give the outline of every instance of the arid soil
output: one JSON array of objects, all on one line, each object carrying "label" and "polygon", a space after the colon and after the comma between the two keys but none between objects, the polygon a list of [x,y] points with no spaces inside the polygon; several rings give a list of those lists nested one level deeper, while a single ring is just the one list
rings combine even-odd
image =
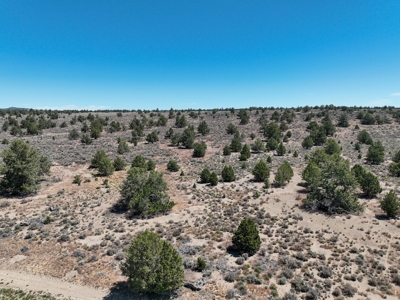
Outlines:
[{"label": "arid soil", "polygon": [[[205,141],[208,147],[205,158],[192,158],[193,150],[172,146],[164,136],[169,127],[180,133],[183,129],[174,127],[175,119],[169,119],[166,127],[145,128],[145,134],[155,131],[159,132],[160,141],[150,145],[143,137],[136,146],[129,142],[130,152],[122,155],[117,154],[117,137],[132,138],[128,123],[135,117],[142,118],[137,112],[124,112],[122,117],[118,117],[116,112],[98,112],[99,116],[125,125],[127,130],[109,133],[106,126],[101,137],[89,145],[68,138],[69,131],[75,128],[80,132],[81,122],[72,125],[68,122],[75,116],[82,115],[86,117],[88,113],[60,113],[56,128],[44,130],[41,135],[16,137],[7,132],[0,132],[0,140],[7,138],[10,142],[21,137],[52,160],[51,175],[44,177],[38,194],[25,197],[0,196],[0,281],[14,288],[45,291],[71,299],[146,299],[145,295],[134,295],[127,292],[126,278],[121,275],[119,265],[125,258],[124,251],[138,232],[148,229],[155,231],[174,246],[183,258],[186,280],[202,287],[198,292],[184,286],[168,297],[182,299],[226,299],[231,296],[237,299],[276,299],[293,294],[306,299],[339,299],[350,297],[357,299],[398,299],[400,295],[400,281],[396,281],[400,271],[400,220],[386,218],[378,203],[392,189],[400,196],[399,178],[389,175],[388,166],[394,153],[400,149],[400,124],[393,120],[388,110],[378,110],[373,113],[389,117],[391,124],[363,125],[356,118],[357,110],[349,114],[350,126],[346,128],[337,127],[333,138],[341,143],[342,156],[350,160],[351,164],[359,163],[378,177],[383,190],[376,198],[359,200],[365,207],[364,212],[354,215],[329,215],[303,210],[302,201],[307,195],[302,183],[301,174],[307,163],[305,156],[318,147],[307,150],[300,145],[307,133],[306,113],[300,110],[295,112],[294,122],[287,124],[292,135],[285,144],[287,151],[284,156],[276,156],[276,151],[253,153],[245,163],[239,160],[239,152],[225,157],[221,149],[233,139],[225,130],[230,122],[236,125],[241,135],[242,144],[252,145],[251,133],[264,140],[257,120],[263,114],[269,120],[274,110],[248,110],[251,123],[239,126],[239,119],[229,111],[201,111],[200,117],[191,118],[188,112],[182,112],[195,130],[202,119],[210,126],[210,134],[203,136],[197,134],[196,141]],[[111,159],[120,156],[129,164],[137,153],[155,161],[157,171],[163,172],[169,188],[168,195],[176,204],[168,214],[144,218],[114,208],[120,197],[119,190],[127,171],[119,171],[108,177],[98,177],[96,169],[90,168],[90,160],[98,149],[104,149]],[[244,217],[252,217],[256,221],[262,241],[261,249],[253,257],[242,257],[230,250],[232,235]],[[253,182],[252,168],[260,159],[267,160],[268,155],[272,157],[270,183],[280,163],[288,160],[295,171],[292,180],[282,188],[271,187],[266,189],[263,183]],[[369,146],[361,145],[361,159],[354,148],[358,132],[366,128],[374,141],[380,140],[385,148],[385,163],[370,166],[364,160]],[[220,175],[223,167],[229,164],[235,169],[236,180],[230,183],[220,182],[214,187],[199,182],[201,170],[206,167]],[[199,256],[207,260],[207,268],[201,273],[192,269]],[[181,168],[179,172],[166,171],[167,161],[175,158]],[[342,110],[329,110],[330,117],[335,125]],[[74,175],[82,175],[82,185],[73,184]],[[147,118],[157,120],[157,114],[143,113]],[[0,151],[7,148],[7,144],[0,144]],[[68,127],[58,128],[66,120]],[[0,117],[0,127],[4,122],[6,117]],[[321,117],[313,117],[314,121],[321,122]],[[169,112],[162,112],[167,118]],[[293,156],[295,149],[299,155]]]}]

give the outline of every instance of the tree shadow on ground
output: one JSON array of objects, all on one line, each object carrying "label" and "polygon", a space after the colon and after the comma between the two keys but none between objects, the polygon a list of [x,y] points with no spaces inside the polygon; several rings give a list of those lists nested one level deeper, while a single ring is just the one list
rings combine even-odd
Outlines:
[{"label": "tree shadow on ground", "polygon": [[237,257],[235,258],[241,257],[240,253],[239,253],[234,245],[229,245],[226,250],[227,250],[227,253],[233,257]]},{"label": "tree shadow on ground", "polygon": [[128,282],[116,282],[112,288],[110,290],[109,294],[104,297],[103,296],[103,300],[165,300],[176,299],[177,295],[173,293],[167,294],[154,294],[156,293],[140,294],[134,293],[130,291]]},{"label": "tree shadow on ground", "polygon": [[379,220],[389,220],[390,218],[385,214],[375,214],[375,218]]}]

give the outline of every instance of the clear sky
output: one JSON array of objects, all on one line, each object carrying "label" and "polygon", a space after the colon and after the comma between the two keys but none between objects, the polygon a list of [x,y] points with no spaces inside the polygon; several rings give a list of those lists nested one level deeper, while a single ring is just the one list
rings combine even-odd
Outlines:
[{"label": "clear sky", "polygon": [[322,104],[376,106],[389,105],[400,106],[400,0],[352,0],[318,1],[304,0],[250,1],[140,0],[119,1],[113,0],[74,1],[44,0],[0,0],[0,107],[15,106],[19,107],[63,109],[132,109],[207,108],[265,106],[286,107]]}]

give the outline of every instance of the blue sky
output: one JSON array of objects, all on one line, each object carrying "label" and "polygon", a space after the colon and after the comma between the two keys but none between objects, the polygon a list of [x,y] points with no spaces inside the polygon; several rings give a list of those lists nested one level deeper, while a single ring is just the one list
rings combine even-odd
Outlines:
[{"label": "blue sky", "polygon": [[400,106],[400,1],[341,0],[333,1],[282,0],[278,1],[206,1],[151,1],[109,1],[95,0],[91,1],[1,0],[0,5],[0,107],[23,107],[63,109],[130,109],[209,108],[262,106],[291,107],[322,104],[376,106],[387,105]]}]

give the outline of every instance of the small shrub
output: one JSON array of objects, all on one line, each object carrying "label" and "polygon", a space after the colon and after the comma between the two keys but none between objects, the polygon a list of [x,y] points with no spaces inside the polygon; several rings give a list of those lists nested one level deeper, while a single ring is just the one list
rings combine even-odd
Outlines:
[{"label": "small shrub", "polygon": [[179,171],[180,168],[178,164],[175,160],[170,160],[167,165],[167,170],[171,172],[175,172]]},{"label": "small shrub", "polygon": [[73,183],[78,185],[79,187],[81,184],[82,180],[81,175],[75,175],[74,178]]},{"label": "small shrub", "polygon": [[206,261],[203,258],[199,257],[198,257],[196,265],[195,270],[201,272],[205,269],[207,264],[206,265]]}]

